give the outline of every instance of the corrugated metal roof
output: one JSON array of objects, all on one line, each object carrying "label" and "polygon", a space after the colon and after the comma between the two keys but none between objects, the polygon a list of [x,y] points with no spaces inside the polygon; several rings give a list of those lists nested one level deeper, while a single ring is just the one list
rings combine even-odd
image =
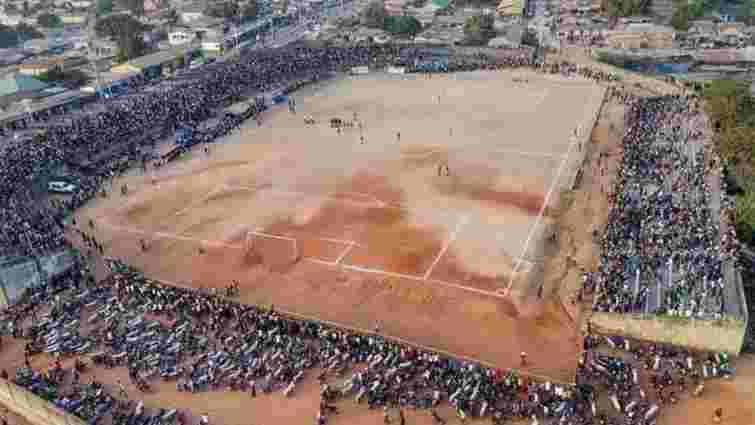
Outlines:
[{"label": "corrugated metal roof", "polygon": [[50,87],[50,85],[27,75],[21,74],[9,74],[0,78],[0,96],[7,96],[22,92],[29,92],[40,91]]}]

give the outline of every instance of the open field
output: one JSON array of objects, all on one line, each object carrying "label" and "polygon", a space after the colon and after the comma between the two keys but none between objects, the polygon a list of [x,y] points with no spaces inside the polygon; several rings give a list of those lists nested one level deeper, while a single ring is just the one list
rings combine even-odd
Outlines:
[{"label": "open field", "polygon": [[[573,178],[589,130],[574,123],[588,125],[601,103],[603,89],[590,83],[516,71],[495,73],[473,73],[427,79],[370,76],[324,83],[297,94],[297,115],[279,106],[265,115],[261,129],[252,123],[221,145],[212,146],[210,156],[195,151],[190,158],[153,172],[119,179],[109,199],[98,200],[79,211],[81,224],[91,217],[96,224],[96,239],[105,242],[109,255],[122,258],[154,277],[181,285],[224,286],[234,279],[241,282],[241,300],[252,303],[272,303],[288,310],[367,329],[379,318],[386,333],[507,367],[518,366],[518,353],[528,351],[535,372],[572,380],[578,351],[577,329],[559,305],[531,303],[502,293],[519,294],[531,283],[527,273],[541,258],[541,239],[558,204],[558,194]],[[352,121],[355,115],[359,123],[339,133],[327,123],[332,117]],[[129,196],[115,195],[121,183],[129,185]],[[311,114],[317,124],[305,125],[303,118]],[[141,238],[150,246],[145,253],[140,249]]]}]

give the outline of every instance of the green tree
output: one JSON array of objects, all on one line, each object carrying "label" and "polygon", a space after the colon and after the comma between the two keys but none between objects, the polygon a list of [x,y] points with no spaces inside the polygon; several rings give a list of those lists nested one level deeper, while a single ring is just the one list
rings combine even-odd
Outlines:
[{"label": "green tree", "polygon": [[95,28],[96,33],[101,37],[107,37],[115,40],[118,48],[118,54],[117,59],[121,62],[143,54],[145,47],[143,39],[143,35],[145,28],[140,22],[133,17],[127,14],[115,14],[106,17],[97,21]]},{"label": "green tree", "polygon": [[396,34],[412,36],[412,37],[421,31],[421,23],[415,18],[411,16],[400,16],[398,17],[386,17],[384,21],[384,30],[391,33]]},{"label": "green tree", "polygon": [[607,0],[607,11],[610,17],[622,17],[642,15],[645,14],[649,5],[651,0]]},{"label": "green tree", "polygon": [[674,3],[674,11],[671,20],[671,26],[678,31],[687,31],[689,28],[689,5],[686,0],[676,0]]},{"label": "green tree", "polygon": [[750,243],[755,240],[755,184],[750,184],[745,193],[736,197],[735,210],[735,225],[738,237],[745,242]]},{"label": "green tree", "polygon": [[751,17],[755,16],[755,0],[746,0],[741,2],[738,7],[737,11],[739,16],[744,17]]},{"label": "green tree", "polygon": [[384,28],[386,16],[386,12],[383,3],[380,1],[371,1],[363,11],[362,14],[362,23],[366,26],[370,28],[377,28],[381,29]]},{"label": "green tree", "polygon": [[493,21],[494,19],[492,15],[477,15],[466,18],[463,29],[467,42],[474,44],[485,44],[493,35]]},{"label": "green tree", "polygon": [[96,7],[96,14],[99,16],[103,16],[111,13],[113,9],[114,3],[113,5],[113,0],[97,0]]},{"label": "green tree", "polygon": [[37,18],[37,23],[40,27],[47,28],[57,28],[62,27],[63,23],[60,17],[56,15],[48,13],[41,13]]}]

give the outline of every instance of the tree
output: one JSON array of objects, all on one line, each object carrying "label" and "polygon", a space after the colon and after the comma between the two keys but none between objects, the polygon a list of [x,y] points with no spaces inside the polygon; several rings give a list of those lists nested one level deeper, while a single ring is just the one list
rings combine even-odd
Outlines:
[{"label": "tree", "polygon": [[745,193],[736,197],[735,210],[735,227],[739,238],[746,243],[755,243],[755,185],[751,184]]},{"label": "tree", "polygon": [[414,36],[421,31],[421,23],[415,18],[411,16],[400,16],[398,17],[386,17],[384,21],[384,27],[385,31],[395,34]]},{"label": "tree", "polygon": [[111,15],[97,21],[95,28],[96,33],[101,37],[108,37],[116,41],[119,53],[117,58],[120,62],[142,55],[145,49],[143,38],[144,27],[138,20],[127,14]]},{"label": "tree", "polygon": [[494,19],[492,15],[476,15],[467,18],[464,23],[463,29],[466,41],[473,44],[484,44],[493,36],[493,21]]},{"label": "tree", "polygon": [[755,16],[755,0],[745,0],[739,4],[737,12],[739,17],[751,17]]},{"label": "tree", "polygon": [[689,28],[689,5],[687,0],[676,0],[674,3],[674,11],[672,15],[671,22],[671,26],[678,31],[687,31]]},{"label": "tree", "polygon": [[43,81],[63,83],[66,86],[73,88],[80,87],[88,83],[91,79],[90,75],[79,69],[63,71],[56,67],[42,74],[34,77]]},{"label": "tree", "polygon": [[378,0],[374,0],[369,3],[362,13],[362,23],[366,26],[370,28],[377,28],[381,29],[384,28],[386,16],[386,12],[384,6],[382,2]]},{"label": "tree", "polygon": [[607,11],[610,17],[622,17],[642,15],[646,12],[651,0],[607,0]]},{"label": "tree", "polygon": [[96,7],[96,13],[99,17],[100,16],[106,15],[111,13],[113,9],[113,0],[97,0]]},{"label": "tree", "polygon": [[63,23],[60,17],[56,15],[48,13],[41,13],[37,18],[37,23],[40,27],[47,28],[57,28],[62,27]]}]

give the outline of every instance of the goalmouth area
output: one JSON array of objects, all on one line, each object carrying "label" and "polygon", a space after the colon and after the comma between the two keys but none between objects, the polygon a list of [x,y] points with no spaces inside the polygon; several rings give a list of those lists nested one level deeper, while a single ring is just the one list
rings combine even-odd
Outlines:
[{"label": "goalmouth area", "polygon": [[[521,71],[462,73],[427,77],[374,74],[322,82],[295,93],[296,114],[279,105],[264,114],[261,128],[251,122],[205,154],[199,150],[163,168],[120,178],[107,199],[97,199],[79,211],[79,221],[95,221],[95,237],[106,245],[107,254],[142,269],[146,275],[177,285],[210,288],[240,281],[240,302],[262,304],[358,328],[372,329],[378,319],[385,334],[503,367],[518,368],[520,351],[527,351],[534,373],[568,381],[573,380],[579,349],[579,332],[559,305],[526,302],[539,285],[537,272],[561,192],[571,187],[583,158],[582,152],[603,102],[604,89],[591,82]],[[354,124],[339,131],[329,124],[334,117]],[[121,197],[118,188],[127,183],[130,194]]]}]

